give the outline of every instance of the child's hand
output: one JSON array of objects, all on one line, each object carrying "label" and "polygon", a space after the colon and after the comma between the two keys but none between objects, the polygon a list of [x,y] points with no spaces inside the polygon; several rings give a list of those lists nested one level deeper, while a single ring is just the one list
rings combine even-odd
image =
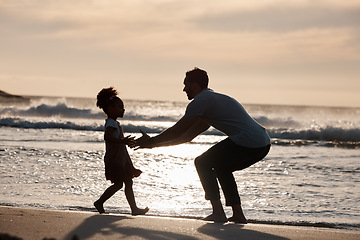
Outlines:
[{"label": "child's hand", "polygon": [[151,140],[151,137],[145,132],[141,130],[140,131],[142,134],[143,135],[139,138],[135,140],[136,145],[135,143],[136,149],[134,150],[141,148],[150,148],[154,147],[150,144]]},{"label": "child's hand", "polygon": [[124,139],[123,137],[124,144],[125,144],[132,148],[136,145],[135,137],[132,137],[130,134],[128,137],[127,135]]}]

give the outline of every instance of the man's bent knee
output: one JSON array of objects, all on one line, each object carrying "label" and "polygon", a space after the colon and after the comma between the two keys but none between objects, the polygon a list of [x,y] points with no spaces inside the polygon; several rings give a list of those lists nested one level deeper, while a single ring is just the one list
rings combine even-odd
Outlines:
[{"label": "man's bent knee", "polygon": [[194,161],[194,162],[196,169],[202,168],[202,167],[204,164],[205,159],[201,156],[199,156],[195,158]]}]

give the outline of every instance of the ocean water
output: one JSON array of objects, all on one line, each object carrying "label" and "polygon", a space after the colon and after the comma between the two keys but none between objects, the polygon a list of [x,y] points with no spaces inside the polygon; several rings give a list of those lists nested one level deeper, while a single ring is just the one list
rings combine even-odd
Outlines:
[{"label": "ocean water", "polygon": [[[245,214],[250,221],[282,224],[309,225],[360,229],[360,108],[283,106],[267,105],[244,105],[248,112],[261,124],[266,127],[272,139],[272,149],[266,158],[245,170],[234,172]],[[95,99],[34,97],[29,97],[27,101],[12,101],[0,102],[0,168],[1,175],[0,190],[0,205],[68,210],[95,211],[93,203],[111,183],[105,180],[103,159],[104,153],[103,128],[105,116],[95,105]],[[134,180],[134,190],[137,202],[140,207],[149,206],[149,215],[200,218],[211,214],[211,206],[204,198],[204,194],[193,163],[193,159],[219,141],[225,138],[223,134],[212,128],[189,143],[170,147],[151,149],[128,150],[135,166],[143,171],[142,175]],[[140,128],[152,135],[160,132],[173,125],[184,113],[187,102],[171,102],[124,100],[126,110],[124,118],[119,120],[123,127],[126,135],[140,136],[139,132]],[[105,211],[117,213],[131,213],[122,189],[105,204]],[[225,208],[227,215],[231,216],[231,208]]]}]

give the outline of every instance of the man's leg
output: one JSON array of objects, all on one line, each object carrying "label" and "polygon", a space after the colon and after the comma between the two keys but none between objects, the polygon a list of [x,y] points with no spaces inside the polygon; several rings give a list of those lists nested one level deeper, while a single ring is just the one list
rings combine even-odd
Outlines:
[{"label": "man's leg", "polygon": [[218,184],[217,179],[217,175],[214,169],[216,162],[221,161],[224,157],[224,151],[226,154],[226,142],[222,141],[214,146],[204,153],[195,159],[195,165],[201,182],[205,193],[205,199],[210,200],[212,206],[213,212],[212,214],[204,219],[205,220],[221,222],[226,222],[227,220],[225,213],[220,200],[220,196]]},{"label": "man's leg", "polygon": [[200,156],[195,159],[195,165],[201,182],[205,193],[205,199],[210,200],[212,207],[213,213],[202,220],[210,221],[221,222],[226,222],[227,218],[221,203],[219,189],[217,181],[215,172],[205,157]]},{"label": "man's leg", "polygon": [[219,181],[223,191],[226,201],[226,206],[231,206],[233,211],[233,216],[228,219],[230,221],[238,223],[246,224],[247,220],[244,214],[242,209],[239,195],[236,182],[232,173],[233,172],[220,172],[218,171],[217,173]]},{"label": "man's leg", "polygon": [[196,158],[195,159],[195,166],[201,182],[204,190],[205,192],[205,199],[208,200],[215,200],[220,199],[219,187],[218,186],[216,174],[214,170],[212,165],[205,156],[202,155]]},{"label": "man's leg", "polygon": [[229,139],[226,139],[215,145],[195,160],[195,164],[205,192],[205,198],[212,202],[213,209],[217,209],[220,197],[218,184],[217,183],[217,179],[219,179],[226,201],[226,206],[232,206],[233,210],[233,215],[229,220],[241,223],[246,223],[246,219],[242,210],[236,182],[231,172],[244,169],[259,161],[265,157],[271,146],[259,149],[251,149],[243,147],[237,145]]},{"label": "man's leg", "polygon": [[218,164],[216,164],[215,169],[226,200],[226,206],[231,206],[233,210],[233,216],[228,220],[238,223],[247,223],[247,221],[242,210],[236,182],[232,172],[237,170],[241,170],[246,168],[250,166],[264,158],[267,154],[269,152],[270,146],[262,148],[255,149],[251,149],[235,145],[229,143],[227,151],[224,155],[226,157]]}]

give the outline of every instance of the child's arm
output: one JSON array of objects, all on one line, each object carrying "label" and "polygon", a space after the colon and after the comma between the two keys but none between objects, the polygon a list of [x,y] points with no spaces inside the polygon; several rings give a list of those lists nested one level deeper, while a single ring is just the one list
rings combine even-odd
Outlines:
[{"label": "child's arm", "polygon": [[104,140],[110,142],[125,144],[131,146],[135,144],[134,137],[129,136],[122,138],[117,138],[113,136],[113,135],[115,128],[111,127],[107,127],[105,131]]}]

